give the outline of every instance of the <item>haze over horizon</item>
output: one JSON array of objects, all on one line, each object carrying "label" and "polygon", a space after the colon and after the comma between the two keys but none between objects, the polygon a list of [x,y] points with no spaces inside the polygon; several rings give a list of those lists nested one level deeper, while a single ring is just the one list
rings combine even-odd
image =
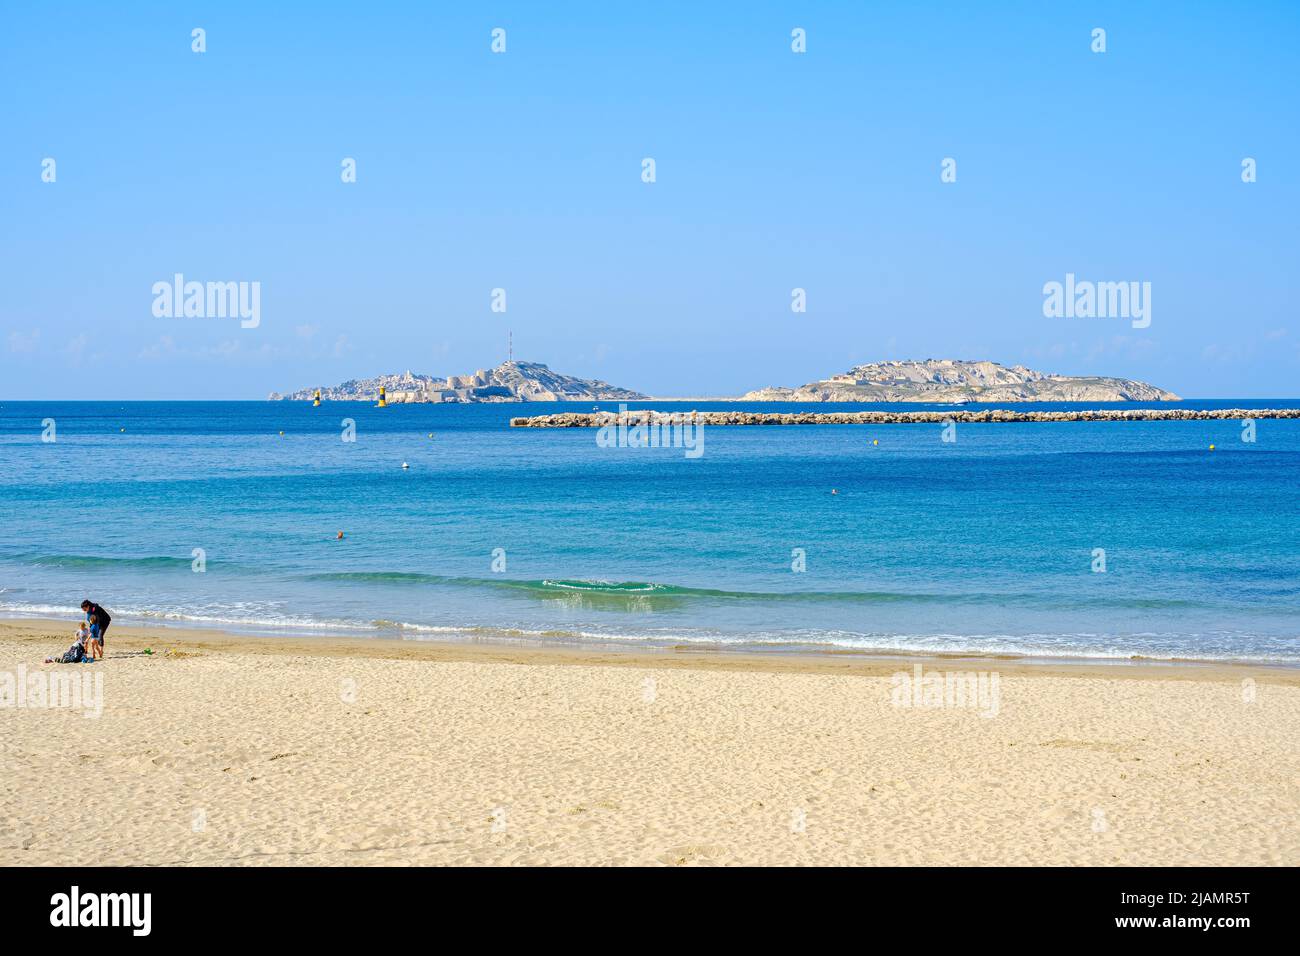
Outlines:
[{"label": "haze over horizon", "polygon": [[[848,3],[701,8],[681,3],[618,10],[581,2],[553,12],[505,2],[481,12],[396,4],[358,16],[337,10],[265,10],[253,4],[9,7],[0,13],[0,80],[7,120],[0,160],[0,253],[8,266],[0,322],[0,399],[264,399],[268,393],[404,370],[455,375],[500,364],[512,331],[516,358],[658,396],[736,395],[768,385],[798,386],[874,360],[944,358],[1020,364],[1043,372],[1137,379],[1191,398],[1288,398],[1300,371],[1296,149],[1300,136],[1300,7],[1269,1],[1244,12],[1223,2],[1170,12],[1105,2],[1082,9],[1006,4],[1003,17],[944,3],[867,10]],[[1121,318],[1045,318],[1043,285],[1073,275],[1096,282],[1151,283],[1149,327]],[[259,283],[260,319],[158,317],[153,287],[180,273],[190,281]],[[792,289],[806,289],[807,312],[792,312]],[[791,51],[793,29],[806,30],[806,53]],[[506,30],[506,52],[492,53],[493,29]],[[1091,50],[1093,29],[1106,30],[1106,52]],[[1242,160],[1254,160],[1258,181],[1242,182]],[[492,311],[493,289],[506,290],[506,312]],[[940,181],[946,158],[956,160],[956,182]],[[655,159],[655,182],[642,181],[643,159]],[[341,181],[346,159],[356,160],[356,182]],[[204,29],[205,51],[193,51],[193,29]]]}]

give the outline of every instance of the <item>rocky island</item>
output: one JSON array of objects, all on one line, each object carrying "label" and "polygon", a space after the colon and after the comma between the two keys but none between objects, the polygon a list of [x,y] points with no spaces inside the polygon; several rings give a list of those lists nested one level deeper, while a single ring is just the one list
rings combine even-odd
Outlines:
[{"label": "rocky island", "polygon": [[859,365],[843,374],[794,388],[770,387],[752,391],[740,397],[742,401],[827,402],[929,402],[950,404],[972,402],[1076,402],[1177,401],[1179,396],[1146,383],[1111,377],[1049,375],[1020,365],[1008,367],[992,361],[927,360],[917,361],[889,361]]},{"label": "rocky island", "polygon": [[[1179,401],[1178,395],[1146,383],[1114,377],[1054,375],[1018,365],[1008,367],[992,361],[929,359],[918,361],[889,361],[859,365],[842,374],[794,388],[774,386],[748,392],[738,398],[713,400],[757,402],[902,402],[957,405],[998,402],[1074,402]],[[647,395],[598,380],[581,379],[552,371],[545,364],[510,360],[492,369],[445,377],[409,372],[352,380],[319,390],[321,401],[374,401],[383,388],[387,403],[557,402],[646,401]],[[283,395],[272,391],[270,400],[312,401],[318,391],[313,386]]]},{"label": "rocky island", "polygon": [[[410,372],[347,381],[337,386],[319,388],[319,397],[324,401],[374,401],[383,388],[387,404],[426,403],[604,401],[636,401],[646,399],[645,395],[596,380],[579,379],[552,371],[545,364],[510,360],[492,369],[443,378]],[[310,387],[283,395],[272,391],[269,400],[313,401],[318,389]]]}]

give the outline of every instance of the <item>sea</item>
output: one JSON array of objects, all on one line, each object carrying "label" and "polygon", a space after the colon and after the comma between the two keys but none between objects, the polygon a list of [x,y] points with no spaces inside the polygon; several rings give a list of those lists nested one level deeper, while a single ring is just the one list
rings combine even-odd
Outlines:
[{"label": "sea", "polygon": [[[391,639],[818,652],[949,653],[1082,660],[1190,660],[1300,663],[1300,420],[821,426],[704,426],[700,453],[681,447],[611,447],[592,429],[511,428],[512,416],[590,410],[591,403],[374,406],[366,402],[0,402],[0,616],[75,619],[83,597],[104,605],[119,623],[215,628],[268,635],[347,635]],[[732,403],[630,403],[669,410],[837,411],[930,409],[925,405]],[[1222,408],[1296,407],[1299,399],[1164,402],[1152,407]],[[1109,405],[969,406],[1062,410]]]}]

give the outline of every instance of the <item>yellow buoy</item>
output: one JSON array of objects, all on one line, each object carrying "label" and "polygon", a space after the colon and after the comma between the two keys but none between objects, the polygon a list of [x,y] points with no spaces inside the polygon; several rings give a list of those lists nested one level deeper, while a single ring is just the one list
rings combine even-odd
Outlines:
[{"label": "yellow buoy", "polygon": [[873,443],[872,441],[873,446],[877,446],[879,445],[879,441],[877,440],[873,440]]},{"label": "yellow buoy", "polygon": [[315,407],[319,407],[321,404],[321,391],[319,388],[315,390],[313,405]]},{"label": "yellow buoy", "polygon": [[386,407],[386,390],[384,386],[379,386],[379,394],[377,402],[377,407]]},{"label": "yellow buoy", "polygon": [[1215,451],[1215,446],[1216,445],[1212,444],[1209,446],[1209,450],[1213,451],[1214,449]]}]

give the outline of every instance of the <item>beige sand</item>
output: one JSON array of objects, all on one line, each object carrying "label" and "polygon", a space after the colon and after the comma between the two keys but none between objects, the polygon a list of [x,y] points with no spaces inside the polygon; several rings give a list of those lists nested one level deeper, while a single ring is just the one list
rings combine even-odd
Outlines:
[{"label": "beige sand", "polygon": [[[891,702],[891,675],[913,663],[848,656],[785,658],[690,653],[626,654],[524,647],[424,645],[409,642],[242,638],[211,633],[113,628],[105,663],[61,668],[36,663],[68,644],[72,623],[0,623],[0,673],[103,673],[103,714],[94,720],[66,708],[0,708],[0,864],[1147,864],[1299,864],[1300,860],[1300,675],[1284,670],[1187,666],[1048,666],[963,658],[925,661],[926,671],[996,671],[999,713],[988,718],[972,707],[902,708]],[[127,656],[149,645],[155,656]]]}]

